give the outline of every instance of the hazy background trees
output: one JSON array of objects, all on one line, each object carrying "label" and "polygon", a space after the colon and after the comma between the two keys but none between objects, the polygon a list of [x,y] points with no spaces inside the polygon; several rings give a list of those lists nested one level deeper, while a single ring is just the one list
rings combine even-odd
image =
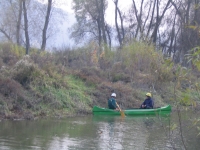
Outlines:
[{"label": "hazy background trees", "polygon": [[[83,40],[91,41],[97,41],[98,45],[100,46],[103,44],[101,43],[106,44],[111,42],[108,42],[110,34],[110,32],[108,32],[108,26],[105,20],[105,11],[107,7],[107,3],[106,0],[75,0],[73,1],[74,3],[73,7],[75,14],[75,15],[77,22],[73,27],[73,31],[71,35],[71,37],[75,39],[76,41],[76,43],[78,43]],[[108,33],[108,37],[107,35]]]},{"label": "hazy background trees", "polygon": [[[101,4],[99,0],[95,0],[91,1],[87,0],[77,1],[79,0],[73,0],[73,7],[77,19],[77,23],[73,27],[73,31],[71,37],[77,40],[77,44],[79,40],[85,40],[89,38],[90,40],[97,41],[100,46],[103,41],[104,44],[108,44],[108,37],[110,37],[110,42],[115,44],[111,46],[116,46],[116,45],[122,48],[122,44],[128,43],[133,40],[144,41],[155,44],[157,49],[163,52],[164,56],[172,58],[175,62],[179,62],[186,66],[185,55],[194,47],[200,44],[198,32],[199,20],[198,16],[200,12],[199,13],[200,5],[199,0],[195,0],[187,1],[188,0],[180,1],[170,0],[166,1],[156,0],[142,0],[138,1],[132,0],[132,5],[125,10],[122,10],[118,4],[121,0],[113,0],[115,8],[114,12],[107,11],[107,2],[102,3],[104,7],[102,7],[104,13],[102,15],[98,9],[98,6]],[[109,19],[105,23],[105,19],[101,19],[106,16],[105,12],[109,13],[113,13],[115,18],[115,26],[109,27],[109,34],[104,34],[104,28],[107,29],[109,23]]]},{"label": "hazy background trees", "polygon": [[59,29],[57,25],[55,25],[55,21],[59,25],[63,19],[67,20],[66,19],[66,13],[55,7],[59,2],[57,2],[54,0],[48,0],[47,3],[40,3],[36,0],[10,0],[6,1],[2,1],[0,4],[0,21],[1,21],[0,25],[0,29],[1,41],[8,41],[12,43],[16,43],[18,45],[27,47],[26,48],[27,55],[30,47],[37,47],[41,49],[41,50],[45,50],[47,41],[49,38],[55,36],[56,33]]},{"label": "hazy background trees", "polygon": [[[103,46],[107,45],[110,49],[114,47],[121,49],[124,45],[128,44],[134,40],[140,41],[144,41],[148,43],[154,43],[157,50],[161,50],[164,56],[172,58],[176,62],[186,65],[185,54],[189,53],[190,50],[200,44],[199,31],[200,0],[169,0],[165,1],[157,0],[139,0],[141,1],[132,0],[130,5],[126,9],[122,8],[120,4],[123,0],[114,0],[110,1],[106,0],[72,0],[74,13],[77,22],[72,26],[71,31],[67,33],[76,44],[87,44],[90,42],[94,42],[99,46],[100,54]],[[35,0],[9,0],[0,2],[0,7],[5,9],[0,9],[0,33],[1,41],[8,41],[26,47],[28,52],[28,47],[39,47],[42,51],[46,49],[48,38],[54,38],[59,28],[62,21],[71,21],[64,18],[65,12],[58,8],[58,2],[54,0],[43,0],[42,3]],[[109,19],[105,17],[109,14],[113,15],[114,24],[111,24]],[[114,10],[108,10],[108,6],[112,4],[114,6]]]}]

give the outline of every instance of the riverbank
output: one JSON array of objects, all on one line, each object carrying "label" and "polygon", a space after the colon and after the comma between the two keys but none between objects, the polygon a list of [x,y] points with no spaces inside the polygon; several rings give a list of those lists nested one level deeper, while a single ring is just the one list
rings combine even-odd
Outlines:
[{"label": "riverbank", "polygon": [[[167,59],[147,45],[139,43],[140,51],[133,49],[133,45],[126,47],[121,54],[114,51],[105,52],[100,56],[89,49],[67,50],[57,51],[52,53],[31,49],[29,57],[24,55],[24,48],[5,43],[0,45],[1,50],[0,55],[0,118],[13,120],[18,119],[26,119],[31,120],[36,118],[53,116],[54,117],[69,116],[91,114],[93,106],[107,107],[107,101],[113,91],[117,94],[117,101],[122,109],[133,108],[139,107],[144,100],[146,92],[151,92],[155,103],[155,107],[160,107],[168,104],[186,106],[192,106],[195,110],[199,103],[197,83],[198,77],[189,70],[182,68],[174,70],[174,63]],[[150,51],[146,55],[145,51]],[[195,84],[196,88],[193,88]]]}]

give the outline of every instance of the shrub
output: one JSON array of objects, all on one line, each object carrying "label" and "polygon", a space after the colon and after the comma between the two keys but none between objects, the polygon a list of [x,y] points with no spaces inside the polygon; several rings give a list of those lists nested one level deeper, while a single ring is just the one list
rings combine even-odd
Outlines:
[{"label": "shrub", "polygon": [[0,92],[3,96],[7,97],[11,97],[16,98],[20,96],[22,92],[22,88],[20,84],[17,82],[9,78],[0,78]]},{"label": "shrub", "polygon": [[24,56],[22,60],[18,61],[15,65],[12,71],[13,79],[17,81],[23,85],[25,85],[29,83],[33,80],[41,75],[42,73],[36,65],[32,63],[31,58],[30,60],[29,56]]},{"label": "shrub", "polygon": [[15,64],[17,62],[17,58],[15,54],[13,54],[11,50],[12,48],[11,44],[7,43],[5,44],[1,44],[0,47],[1,52],[0,50],[0,56],[2,60],[3,63],[7,65],[11,65],[10,66]]}]

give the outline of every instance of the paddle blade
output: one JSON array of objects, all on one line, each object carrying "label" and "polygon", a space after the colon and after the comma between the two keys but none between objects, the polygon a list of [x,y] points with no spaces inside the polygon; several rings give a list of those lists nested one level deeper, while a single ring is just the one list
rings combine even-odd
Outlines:
[{"label": "paddle blade", "polygon": [[125,115],[123,111],[120,111],[121,117],[125,117]]}]

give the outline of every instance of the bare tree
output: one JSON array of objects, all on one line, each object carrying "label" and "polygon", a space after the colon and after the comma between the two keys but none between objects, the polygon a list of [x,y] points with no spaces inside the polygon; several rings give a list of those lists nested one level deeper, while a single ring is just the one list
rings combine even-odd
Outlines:
[{"label": "bare tree", "polygon": [[[125,33],[124,29],[123,20],[122,14],[118,6],[118,0],[114,0],[115,8],[115,23],[117,34],[118,40],[121,48],[123,46],[123,42],[125,37]],[[120,22],[121,26],[119,28],[118,21],[118,15],[119,13]]]},{"label": "bare tree", "polygon": [[25,43],[26,47],[26,53],[28,56],[30,47],[30,42],[28,30],[28,22],[27,11],[26,4],[26,0],[22,0],[23,9],[24,19],[24,27],[25,33],[26,45]]},{"label": "bare tree", "polygon": [[137,12],[138,12],[138,11],[136,7],[135,1],[133,0],[131,1],[133,1],[133,5],[135,10],[135,14],[137,21],[137,27],[135,35],[135,39],[138,35],[139,30],[141,34],[142,28],[142,20],[143,6],[144,0],[141,0],[140,11],[139,15]]},{"label": "bare tree", "polygon": [[200,20],[198,16],[200,15],[200,8],[198,7],[191,7],[194,6],[198,6],[200,5],[200,1],[198,0],[190,1],[186,0],[180,1],[176,1],[170,0],[170,1],[178,15],[177,24],[177,25],[180,29],[178,34],[177,37],[178,37],[177,40],[176,45],[177,43],[177,48],[175,61],[177,62],[181,62],[183,65],[187,65],[187,60],[185,60],[185,54],[187,54],[190,49],[199,45],[200,41],[199,37],[198,36],[198,32],[197,30],[193,30],[193,26],[197,26],[200,24]]},{"label": "bare tree", "polygon": [[46,35],[47,37],[46,33],[47,35],[47,30],[49,23],[50,16],[52,5],[52,0],[48,0],[48,5],[46,14],[44,26],[42,34],[42,42],[41,49],[44,50],[45,50],[46,46],[46,42],[47,38]]},{"label": "bare tree", "polygon": [[[25,3],[26,7],[24,12],[23,1],[24,0],[9,0],[7,1],[2,1],[0,7],[0,16],[1,20],[0,25],[0,32],[1,36],[5,41],[9,41],[13,43],[15,43],[19,45],[26,45],[26,38],[29,37],[29,46],[39,47],[43,49],[43,51],[46,47],[47,43],[47,39],[51,37],[59,30],[57,25],[55,27],[54,23],[58,24],[58,26],[60,22],[65,19],[66,14],[62,13],[62,10],[56,7],[55,7],[58,3],[61,4],[61,3],[54,0],[49,1],[47,4],[43,3],[38,3],[40,2],[33,0],[35,1],[26,0]],[[26,16],[24,13],[26,10]],[[27,18],[26,22],[24,19],[26,19]]]},{"label": "bare tree", "polygon": [[19,5],[18,18],[17,22],[16,35],[16,41],[19,46],[20,44],[20,32],[21,28],[22,14],[22,0],[19,0]]},{"label": "bare tree", "polygon": [[159,30],[159,27],[164,16],[166,12],[169,7],[170,3],[171,0],[168,0],[167,4],[165,6],[163,11],[161,15],[159,15],[160,10],[159,7],[159,0],[157,0],[157,4],[156,7],[157,13],[155,25],[153,32],[151,36],[153,43],[156,43],[158,30]]},{"label": "bare tree", "polygon": [[5,36],[7,40],[13,43],[15,43],[15,42],[20,45],[20,36],[21,24],[22,6],[22,1],[20,0],[11,0],[13,1],[8,0],[10,1],[5,1],[1,3],[1,10],[2,12],[0,14],[1,21],[0,26],[0,32]]},{"label": "bare tree", "polygon": [[98,4],[98,0],[96,0],[97,8],[98,8],[101,21],[101,25],[103,36],[104,45],[105,43],[107,45],[106,31],[105,28],[105,18],[104,20],[105,16],[105,4],[104,0],[100,0],[100,5]]}]

